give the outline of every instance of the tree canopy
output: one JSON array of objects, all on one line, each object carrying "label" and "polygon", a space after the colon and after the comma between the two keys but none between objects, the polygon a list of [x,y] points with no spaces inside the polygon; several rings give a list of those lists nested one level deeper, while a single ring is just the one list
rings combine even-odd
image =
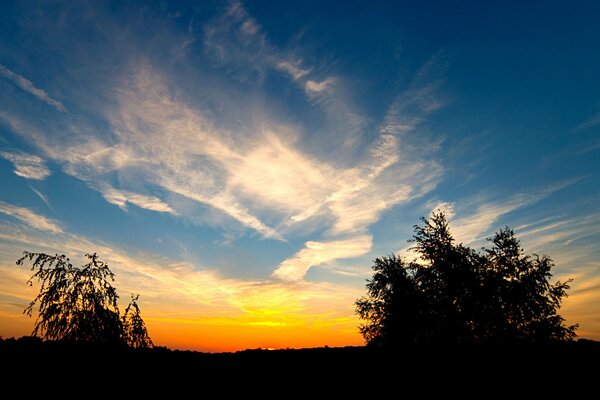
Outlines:
[{"label": "tree canopy", "polygon": [[412,345],[490,343],[544,343],[574,339],[577,326],[566,326],[564,320],[558,313],[562,299],[566,296],[570,281],[550,283],[553,261],[546,256],[526,255],[512,229],[504,228],[488,239],[492,246],[481,253],[465,245],[456,243],[451,234],[445,215],[438,211],[428,219],[422,218],[423,225],[414,227],[413,249],[419,256],[416,260],[408,261],[396,255],[385,256],[374,261],[372,278],[366,282],[367,296],[356,300],[356,312],[364,322],[359,330],[369,345],[393,347]]},{"label": "tree canopy", "polygon": [[35,272],[27,282],[32,287],[34,280],[41,283],[39,293],[23,312],[31,317],[37,305],[38,314],[32,334],[50,340],[66,340],[115,344],[124,343],[132,347],[141,348],[152,347],[152,343],[141,315],[137,301],[139,296],[133,296],[122,318],[118,306],[118,295],[116,289],[112,286],[115,276],[106,263],[100,260],[96,254],[86,254],[89,263],[76,268],[65,255],[51,255],[26,251],[16,263],[23,266],[27,261],[32,263],[31,270]]}]

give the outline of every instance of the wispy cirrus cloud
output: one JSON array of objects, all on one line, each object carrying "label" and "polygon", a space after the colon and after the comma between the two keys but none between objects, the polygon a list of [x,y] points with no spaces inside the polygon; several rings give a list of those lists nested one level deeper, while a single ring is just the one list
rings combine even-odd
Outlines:
[{"label": "wispy cirrus cloud", "polygon": [[333,78],[328,78],[319,82],[312,80],[306,80],[305,86],[306,92],[310,95],[315,95],[320,94],[327,91],[334,85],[335,81]]},{"label": "wispy cirrus cloud", "polygon": [[[261,220],[265,212],[280,219],[275,224],[285,230],[318,217],[325,223],[334,222],[330,229],[331,234],[362,233],[388,208],[422,195],[434,187],[441,170],[433,161],[419,161],[401,154],[395,135],[383,134],[369,146],[365,154],[355,167],[343,168],[335,167],[335,160],[323,161],[297,147],[297,142],[302,133],[290,127],[263,120],[252,133],[253,141],[240,140],[236,133],[218,127],[217,123],[206,118],[201,111],[173,98],[166,89],[164,78],[143,62],[127,77],[127,86],[121,86],[117,92],[119,108],[107,116],[117,134],[110,144],[88,138],[66,153],[53,146],[46,150],[60,158],[68,172],[89,182],[96,187],[108,184],[107,178],[117,170],[133,178],[138,176],[148,183],[214,208],[268,237],[281,238],[281,234]],[[124,197],[110,192],[107,199],[120,206],[126,203]],[[137,205],[151,204],[156,211],[158,197],[151,202],[137,201]],[[161,199],[160,209],[165,211],[173,207]],[[124,192],[136,192],[123,187]]]},{"label": "wispy cirrus cloud", "polygon": [[436,53],[427,60],[419,69],[415,74],[408,88],[402,91],[394,100],[388,108],[386,115],[380,130],[383,133],[399,135],[403,135],[413,131],[417,127],[424,122],[426,117],[435,111],[443,107],[448,101],[444,97],[440,95],[440,90],[444,82],[444,77],[447,61],[444,57],[443,53]]},{"label": "wispy cirrus cloud", "polygon": [[31,190],[40,198],[49,209],[53,210],[53,209],[46,195],[44,195],[41,191],[30,185],[28,185]]},{"label": "wispy cirrus cloud", "polygon": [[273,272],[273,276],[288,281],[301,281],[311,267],[320,265],[338,259],[357,257],[365,254],[372,248],[372,237],[367,235],[363,235],[349,239],[326,242],[318,242],[310,241],[306,243],[304,248],[280,264],[278,268]]},{"label": "wispy cirrus cloud", "polygon": [[493,225],[503,216],[519,209],[529,206],[566,187],[571,185],[580,179],[575,179],[536,190],[514,194],[508,198],[501,198],[492,200],[485,196],[481,196],[463,200],[459,203],[441,201],[429,203],[432,212],[437,210],[443,211],[451,222],[453,235],[457,242],[471,244],[481,241],[493,233],[498,227]]},{"label": "wispy cirrus cloud", "polygon": [[300,60],[296,62],[288,61],[280,61],[276,63],[276,68],[283,71],[288,73],[294,80],[298,80],[310,73],[310,69],[302,68]]},{"label": "wispy cirrus cloud", "polygon": [[[435,100],[440,83],[431,83],[425,72],[419,71],[411,85],[392,102],[384,119],[368,132],[367,118],[359,108],[353,106],[343,79],[332,76],[304,63],[302,54],[278,48],[271,44],[259,23],[251,17],[239,2],[232,2],[223,14],[204,26],[204,52],[224,73],[258,85],[266,73],[283,73],[290,78],[291,88],[306,96],[308,111],[326,119],[324,130],[316,135],[310,128],[275,117],[267,104],[252,104],[252,118],[239,111],[248,107],[231,88],[217,92],[227,100],[215,108],[229,108],[226,121],[216,116],[214,112],[179,95],[178,78],[152,64],[151,58],[131,59],[120,76],[111,80],[113,87],[104,90],[109,94],[110,106],[98,105],[109,131],[98,133],[91,127],[69,125],[48,138],[17,116],[4,117],[14,130],[21,133],[62,166],[64,171],[82,180],[112,203],[124,208],[129,204],[194,220],[199,218],[171,201],[174,194],[209,209],[208,214],[224,216],[265,238],[281,240],[298,231],[306,233],[321,232],[313,243],[333,243],[368,236],[369,227],[378,221],[384,212],[422,196],[437,185],[443,170],[422,140],[416,145],[409,134],[443,103]],[[312,248],[312,255],[322,250],[324,260],[329,247]],[[394,128],[408,123],[410,128],[399,130]],[[249,81],[248,72],[257,74]]]},{"label": "wispy cirrus cloud", "polygon": [[[540,220],[536,220],[516,226],[515,231],[523,240],[529,249],[535,249],[535,251],[545,250],[551,248],[562,248],[557,256],[563,263],[572,265],[576,268],[577,264],[576,260],[570,257],[590,257],[594,251],[594,242],[593,238],[600,235],[597,227],[600,222],[600,214],[596,213],[578,217],[574,216],[568,217],[564,215],[555,215]],[[581,246],[590,246],[590,251],[581,251]]]},{"label": "wispy cirrus cloud", "polygon": [[321,77],[314,67],[305,65],[303,58],[297,53],[283,50],[271,44],[266,34],[254,18],[249,15],[240,1],[231,1],[225,13],[206,24],[204,28],[204,41],[206,49],[216,62],[231,66],[233,73],[238,75],[242,80],[248,80],[248,71],[254,72],[261,81],[270,69],[284,73],[295,83],[304,89],[308,97],[314,97],[330,91],[337,80],[333,77]]},{"label": "wispy cirrus cloud", "polygon": [[63,231],[61,227],[54,221],[34,212],[27,208],[13,205],[0,201],[0,212],[15,218],[31,227],[36,229],[53,233],[62,233]]},{"label": "wispy cirrus cloud", "polygon": [[34,180],[42,180],[49,176],[51,172],[45,164],[44,160],[40,157],[35,155],[27,154],[20,152],[10,152],[4,151],[0,153],[0,157],[10,161],[14,164],[15,168],[14,173],[18,176]]},{"label": "wispy cirrus cloud", "polygon": [[173,214],[177,214],[170,206],[155,196],[144,195],[124,190],[120,190],[110,187],[104,186],[101,190],[102,195],[109,203],[114,204],[125,210],[127,209],[127,204],[129,203],[148,210]]},{"label": "wispy cirrus cloud", "polygon": [[53,107],[57,110],[61,112],[66,112],[66,109],[63,103],[50,97],[47,92],[34,86],[32,82],[24,77],[16,73],[4,66],[0,64],[0,76],[5,78],[11,81],[23,90],[31,94],[37,98],[41,101]]}]

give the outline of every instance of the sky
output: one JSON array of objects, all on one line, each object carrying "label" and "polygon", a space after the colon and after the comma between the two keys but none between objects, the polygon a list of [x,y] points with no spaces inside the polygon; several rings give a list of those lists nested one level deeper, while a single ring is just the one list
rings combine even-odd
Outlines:
[{"label": "sky", "polygon": [[579,336],[600,341],[600,3],[593,1],[469,2],[459,1],[230,1],[186,2],[0,1],[0,337],[30,335],[34,320],[21,314],[37,290],[25,283],[31,272],[14,264],[24,250],[66,254],[77,264],[86,253],[98,253],[116,274],[122,306],[133,292],[140,295],[141,312],[156,345],[205,351],[232,351],[240,349],[362,345],[353,301],[364,294],[373,259],[393,252],[410,256],[408,240],[420,218],[439,208],[447,213],[456,240],[479,249],[494,232],[507,225],[513,228],[527,251],[551,256],[555,262],[554,279],[575,279],[561,312],[569,324],[579,323]]}]

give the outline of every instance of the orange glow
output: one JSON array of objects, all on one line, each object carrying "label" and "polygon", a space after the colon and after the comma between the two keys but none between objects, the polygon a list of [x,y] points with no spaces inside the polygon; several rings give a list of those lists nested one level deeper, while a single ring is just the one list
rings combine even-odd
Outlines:
[{"label": "orange glow", "polygon": [[[364,289],[324,283],[306,282],[250,282],[223,278],[210,272],[179,268],[161,270],[149,262],[143,264],[113,253],[112,258],[123,284],[119,292],[134,292],[136,287],[143,287],[141,300],[142,314],[155,345],[176,349],[210,352],[234,351],[259,348],[266,349],[355,346],[363,345],[364,341],[357,328],[360,322],[354,312],[354,300],[364,294]],[[8,266],[0,276],[0,287],[11,289],[4,293],[11,301],[0,301],[0,335],[5,338],[31,334],[35,319],[22,314],[23,309],[39,289],[35,284],[33,288],[23,284],[29,272]],[[594,317],[597,313],[598,295],[594,288],[597,281],[579,279],[574,282],[571,295],[565,300],[561,313],[569,323],[580,322],[579,337],[599,340],[600,327]],[[117,264],[134,265],[138,273],[129,277]]]},{"label": "orange glow", "polygon": [[277,327],[243,323],[226,319],[221,320],[203,321],[159,320],[148,319],[147,324],[155,345],[164,346],[175,349],[185,349],[209,352],[234,351],[248,349],[265,348],[277,349],[284,348],[304,348],[309,347],[362,345],[364,342],[355,325],[349,328],[330,327],[326,328],[299,326],[281,326]]}]

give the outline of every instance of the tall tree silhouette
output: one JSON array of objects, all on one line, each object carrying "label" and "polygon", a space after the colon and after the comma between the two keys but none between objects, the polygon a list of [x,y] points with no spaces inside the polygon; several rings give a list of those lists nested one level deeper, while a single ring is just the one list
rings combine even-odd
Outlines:
[{"label": "tall tree silhouette", "polygon": [[356,300],[356,312],[365,322],[359,328],[368,344],[391,347],[407,345],[530,342],[544,342],[574,339],[576,326],[565,326],[563,318],[557,313],[562,300],[567,294],[568,282],[551,284],[551,269],[554,265],[547,256],[525,255],[513,231],[506,227],[489,239],[493,246],[480,253],[462,244],[456,244],[450,232],[447,220],[442,212],[435,212],[430,219],[422,218],[423,226],[415,226],[413,250],[419,255],[418,259],[408,262],[395,255],[379,258],[374,261],[372,278],[367,283],[367,296]]},{"label": "tall tree silhouette", "polygon": [[137,297],[133,298],[122,320],[117,303],[119,297],[112,283],[115,277],[107,264],[99,259],[96,254],[86,254],[89,263],[76,268],[65,255],[52,255],[25,251],[23,257],[17,260],[17,265],[23,265],[27,262],[32,262],[31,270],[35,272],[27,282],[32,287],[34,279],[41,283],[40,291],[23,312],[31,317],[37,305],[38,313],[32,335],[51,340],[68,340],[101,343],[125,343],[135,347],[147,347],[152,345],[139,311]]}]

